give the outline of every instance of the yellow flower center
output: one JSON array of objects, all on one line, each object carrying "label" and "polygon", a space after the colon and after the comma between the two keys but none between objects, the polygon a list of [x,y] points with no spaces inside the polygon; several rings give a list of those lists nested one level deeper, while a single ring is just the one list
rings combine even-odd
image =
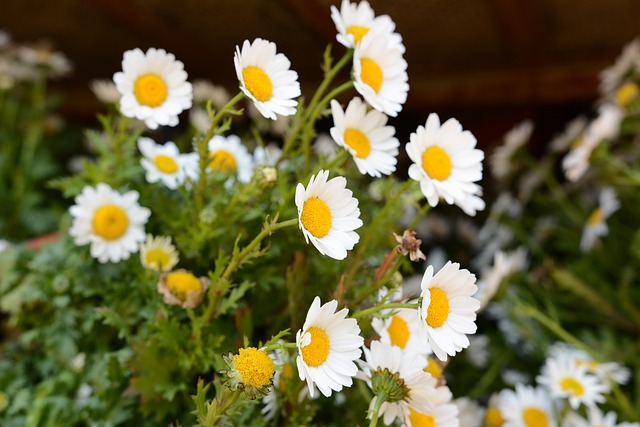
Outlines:
[{"label": "yellow flower center", "polygon": [[428,357],[428,363],[426,367],[424,369],[425,372],[429,373],[435,378],[442,378],[443,374],[443,369],[441,365],[432,357]]},{"label": "yellow flower center", "polygon": [[330,209],[326,203],[317,197],[311,197],[304,202],[300,220],[305,229],[314,236],[318,238],[321,238],[327,235],[332,225],[332,214]]},{"label": "yellow flower center", "polygon": [[261,68],[254,66],[248,66],[243,69],[242,74],[245,87],[258,101],[265,102],[272,98],[273,86],[270,78]]},{"label": "yellow flower center", "polygon": [[499,410],[495,407],[489,407],[486,412],[485,416],[485,420],[489,427],[501,427],[505,421],[502,416]]},{"label": "yellow flower center", "polygon": [[324,330],[314,326],[308,329],[307,331],[311,336],[311,342],[306,346],[301,349],[302,357],[306,364],[312,367],[320,366],[328,358],[330,344],[328,336]]},{"label": "yellow flower center", "polygon": [[602,223],[604,220],[604,214],[602,210],[603,209],[597,208],[593,210],[593,211],[590,215],[587,221],[587,225],[593,226]]},{"label": "yellow flower center", "polygon": [[152,73],[148,73],[142,75],[137,78],[134,84],[134,94],[139,104],[150,107],[158,107],[166,100],[168,92],[167,86],[164,80],[156,74]]},{"label": "yellow flower center", "polygon": [[172,158],[168,156],[164,155],[157,155],[154,159],[154,163],[158,170],[166,174],[172,174],[177,172],[178,168],[176,161]]},{"label": "yellow flower center", "polygon": [[404,349],[407,343],[410,336],[409,328],[407,322],[401,317],[397,315],[394,315],[388,328],[388,331],[390,338],[392,344]]},{"label": "yellow flower center", "polygon": [[535,407],[525,407],[522,413],[522,415],[524,422],[527,427],[547,427],[549,424],[548,418],[545,412]]},{"label": "yellow flower center", "polygon": [[228,150],[220,149],[216,151],[209,154],[211,160],[208,166],[211,170],[219,171],[226,173],[234,173],[237,169],[237,163],[235,158]]},{"label": "yellow flower center", "polygon": [[345,143],[356,152],[356,156],[360,158],[366,158],[369,154],[371,150],[371,147],[369,139],[366,134],[357,129],[349,128],[344,132]]},{"label": "yellow flower center", "polygon": [[422,155],[422,166],[427,175],[431,178],[436,180],[443,181],[447,179],[450,175],[452,170],[452,162],[447,152],[439,146],[432,146],[427,148]]},{"label": "yellow flower center", "polygon": [[585,390],[583,385],[579,381],[572,377],[565,377],[560,381],[560,385],[563,390],[574,396],[580,396],[584,394]]},{"label": "yellow flower center", "polygon": [[617,104],[624,107],[631,103],[638,95],[640,91],[637,85],[634,83],[629,82],[621,86],[616,92],[615,97]]},{"label": "yellow flower center", "polygon": [[288,386],[288,382],[293,378],[294,374],[293,368],[288,362],[282,366],[282,371],[280,376],[278,388],[281,393],[286,392]]},{"label": "yellow flower center", "polygon": [[275,365],[273,361],[265,352],[252,347],[239,349],[239,354],[233,356],[234,367],[240,375],[242,383],[258,388],[266,387],[270,384],[275,372]]},{"label": "yellow flower center", "polygon": [[190,272],[180,271],[168,273],[165,279],[165,284],[170,290],[173,295],[181,301],[186,301],[188,293],[192,291],[200,291],[202,288],[202,282]]},{"label": "yellow flower center", "polygon": [[598,362],[591,360],[581,359],[577,359],[575,363],[579,366],[586,366],[589,371],[595,371],[598,367]]},{"label": "yellow flower center", "polygon": [[442,326],[448,318],[449,312],[449,302],[446,293],[439,288],[435,287],[429,289],[430,295],[430,303],[427,312],[428,313],[426,321],[428,325],[434,328]]},{"label": "yellow flower center", "polygon": [[368,33],[369,29],[368,27],[353,25],[347,29],[347,34],[351,34],[354,38],[355,43],[356,45],[360,43],[363,37]]},{"label": "yellow flower center", "polygon": [[95,211],[92,222],[94,233],[107,240],[114,240],[119,238],[124,235],[128,227],[129,221],[127,214],[121,207],[114,205],[103,205]]},{"label": "yellow flower center", "polygon": [[161,270],[170,263],[170,255],[165,250],[161,249],[150,249],[146,254],[145,261],[147,265],[156,269]]},{"label": "yellow flower center", "polygon": [[383,80],[383,73],[381,67],[373,60],[369,58],[360,58],[361,70],[361,74],[360,76],[362,81],[373,89],[377,94],[381,87]]},{"label": "yellow flower center", "polygon": [[422,413],[415,411],[412,407],[410,410],[409,419],[412,427],[435,427],[435,417],[433,416]]}]

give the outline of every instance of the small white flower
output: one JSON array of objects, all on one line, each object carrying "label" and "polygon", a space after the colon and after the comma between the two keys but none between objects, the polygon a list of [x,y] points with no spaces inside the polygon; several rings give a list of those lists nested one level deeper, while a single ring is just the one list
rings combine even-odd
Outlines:
[{"label": "small white flower", "polygon": [[229,102],[231,98],[225,87],[214,84],[207,80],[200,79],[193,82],[193,101],[196,103],[202,103],[210,100],[214,108],[219,110]]},{"label": "small white flower", "polygon": [[630,72],[640,72],[640,38],[636,38],[624,46],[623,50],[613,65],[600,72],[600,92],[605,98],[609,98],[614,93],[625,77]]},{"label": "small white flower", "polygon": [[336,100],[331,100],[331,108],[335,127],[330,128],[330,133],[337,144],[345,148],[352,156],[357,167],[361,174],[367,174],[374,177],[380,177],[384,175],[389,175],[396,170],[399,141],[394,137],[395,128],[391,126],[386,126],[387,116],[375,110],[367,111],[366,104],[359,98],[353,98],[344,112]]},{"label": "small white flower", "polygon": [[[398,347],[378,341],[371,341],[370,349],[364,348],[366,363],[361,363],[363,373],[368,384],[376,395],[379,391],[376,387],[388,393],[388,399],[381,405],[379,414],[385,424],[389,425],[397,419],[404,423],[408,422],[409,407],[421,413],[433,413],[438,392],[436,388],[437,382],[429,373],[425,372],[426,358],[416,353],[403,351]],[[370,406],[370,410],[376,405],[377,396],[372,399]]]},{"label": "small white flower", "polygon": [[322,254],[338,260],[346,258],[348,250],[352,249],[359,240],[359,236],[354,230],[363,225],[358,206],[358,200],[352,197],[352,191],[346,188],[347,180],[340,176],[328,180],[329,171],[320,170],[317,175],[312,176],[306,189],[300,182],[297,186],[295,196],[295,201],[298,211],[299,226],[307,242],[311,242],[318,250]]},{"label": "small white flower", "polygon": [[164,272],[170,271],[178,262],[179,258],[178,253],[175,247],[172,243],[171,237],[165,236],[155,236],[148,234],[145,242],[140,244],[140,257],[143,267],[152,270]]},{"label": "small white flower", "polygon": [[395,24],[388,15],[375,16],[374,12],[370,5],[367,1],[362,1],[358,3],[351,3],[347,0],[343,0],[339,11],[335,6],[331,6],[331,17],[338,31],[336,38],[342,45],[348,48],[354,48],[359,45],[364,37],[376,33],[381,33],[387,37],[390,46],[396,46],[400,48],[402,53],[406,52],[402,42],[402,38],[399,34],[395,33]]},{"label": "small white flower", "polygon": [[593,375],[588,374],[586,366],[568,358],[547,358],[546,362],[537,378],[538,383],[547,387],[550,393],[553,398],[567,398],[572,409],[577,409],[582,403],[586,406],[593,406],[597,403],[603,403],[605,400],[603,394],[609,391],[608,385],[604,384],[600,379]]},{"label": "small white flower", "polygon": [[405,417],[405,425],[408,427],[422,427],[426,426],[449,427],[460,427],[459,413],[459,409],[457,405],[452,402],[452,393],[446,386],[436,387],[436,392],[431,399],[434,406],[433,410],[426,413],[418,411],[409,405],[408,412]]},{"label": "small white flower", "polygon": [[421,304],[418,310],[421,320],[420,324],[425,335],[427,335],[430,346],[438,358],[443,361],[447,361],[447,354],[451,356],[469,346],[469,340],[466,335],[475,333],[477,328],[475,323],[476,313],[480,306],[479,301],[471,296],[478,290],[475,284],[475,276],[465,269],[460,269],[460,264],[449,261],[438,273],[434,275],[432,266],[428,266],[421,283]]},{"label": "small white flower", "polygon": [[591,213],[584,227],[580,243],[580,247],[582,251],[587,252],[591,249],[598,238],[608,235],[608,227],[606,221],[610,216],[620,208],[620,202],[614,190],[610,186],[602,189],[599,195],[599,205]]},{"label": "small white flower", "polygon": [[121,194],[114,190],[107,184],[99,183],[96,188],[86,186],[75,199],[75,204],[69,210],[74,220],[68,233],[74,238],[75,245],[91,245],[90,250],[91,256],[102,263],[110,262],[117,262],[128,259],[130,254],[138,251],[138,244],[145,239],[144,227],[151,213],[149,209],[142,207],[138,204],[139,192],[131,191]]},{"label": "small white flower", "polygon": [[244,94],[252,100],[254,105],[265,118],[276,120],[276,114],[287,116],[295,114],[297,105],[295,98],[301,95],[300,86],[298,82],[298,74],[290,68],[291,63],[283,53],[276,53],[276,44],[258,37],[252,43],[245,39],[241,50],[237,45],[234,57],[234,63],[237,77],[240,82],[240,88]]},{"label": "small white flower", "polygon": [[114,82],[110,80],[92,80],[90,83],[90,88],[98,100],[106,104],[117,104],[121,98],[121,94],[118,90]]},{"label": "small white flower", "polygon": [[410,141],[405,147],[408,155],[413,163],[409,168],[409,176],[420,183],[420,187],[429,204],[434,208],[442,197],[449,204],[455,204],[461,208],[469,215],[475,215],[476,211],[484,209],[485,203],[479,196],[481,189],[475,182],[482,179],[482,161],[485,154],[480,150],[475,148],[477,139],[468,131],[463,131],[461,125],[457,120],[452,118],[448,120],[441,126],[439,116],[433,112],[427,119],[425,126],[419,126],[416,131],[410,135]]},{"label": "small white flower", "polygon": [[554,138],[550,143],[550,147],[553,152],[562,152],[566,150],[578,141],[579,141],[588,124],[586,117],[582,116],[578,116],[567,124],[563,132]]},{"label": "small white flower", "polygon": [[595,406],[587,408],[587,419],[583,418],[575,412],[570,412],[565,418],[563,424],[564,427],[640,427],[640,423],[636,422],[632,423],[628,422],[617,423],[617,414],[613,412],[603,413],[602,410]]},{"label": "small white flower", "polygon": [[520,247],[515,250],[510,252],[505,252],[499,249],[494,256],[494,263],[492,267],[484,271],[478,283],[478,293],[474,296],[481,302],[481,308],[484,309],[497,292],[503,280],[513,273],[521,271],[525,269],[527,265],[527,252],[524,247]]},{"label": "small white flower", "polygon": [[364,38],[354,52],[353,63],[354,85],[356,89],[363,97],[369,105],[381,112],[394,117],[402,110],[402,106],[406,101],[409,88],[406,61],[402,55],[402,50],[396,46],[390,45],[387,37],[379,32]]},{"label": "small white flower", "polygon": [[514,391],[504,389],[500,396],[499,404],[499,410],[505,421],[503,426],[507,427],[556,426],[552,402],[546,390],[539,388],[517,384]]},{"label": "small white flower", "polygon": [[485,410],[477,402],[466,397],[461,397],[453,400],[453,403],[457,405],[459,411],[458,415],[460,427],[482,427],[485,416]]},{"label": "small white flower", "polygon": [[237,175],[237,180],[243,183],[248,183],[253,175],[254,165],[252,156],[247,149],[242,143],[239,136],[235,135],[224,136],[220,135],[216,135],[208,142],[209,160],[208,168],[210,171],[221,172],[228,175]]},{"label": "small white flower", "polygon": [[332,300],[321,306],[320,297],[315,297],[309,310],[303,328],[296,333],[296,341],[298,352],[296,362],[300,379],[307,382],[311,398],[315,395],[314,383],[323,395],[328,397],[335,391],[341,391],[343,387],[350,387],[358,370],[354,361],[360,357],[363,339],[360,335],[360,329],[355,319],[346,318],[349,309],[344,308],[336,313],[338,304],[336,300]]},{"label": "small white flower", "polygon": [[425,335],[421,333],[420,323],[420,319],[415,309],[402,308],[393,311],[393,314],[384,319],[376,317],[372,319],[372,326],[376,332],[380,335],[380,341],[392,345],[394,345],[404,350],[427,355],[432,352]]},{"label": "small white flower", "polygon": [[181,61],[176,60],[174,55],[167,52],[163,49],[149,48],[145,54],[137,48],[125,52],[122,61],[122,71],[114,74],[113,78],[118,90],[122,95],[120,102],[120,108],[123,115],[141,120],[151,129],[157,129],[159,125],[174,126],[178,124],[178,114],[192,106],[192,85],[187,80],[187,74]]},{"label": "small white flower", "polygon": [[270,143],[265,146],[260,146],[256,147],[253,154],[254,162],[256,166],[262,165],[263,166],[276,166],[282,154],[282,149],[280,149],[276,143]]},{"label": "small white flower", "polygon": [[151,138],[143,137],[138,138],[138,147],[143,156],[141,163],[146,172],[146,180],[150,183],[161,182],[168,188],[175,189],[186,181],[187,177],[193,180],[197,179],[198,173],[198,159],[196,153],[184,154],[180,154],[179,150],[173,141],[168,141],[164,145],[156,144]]}]

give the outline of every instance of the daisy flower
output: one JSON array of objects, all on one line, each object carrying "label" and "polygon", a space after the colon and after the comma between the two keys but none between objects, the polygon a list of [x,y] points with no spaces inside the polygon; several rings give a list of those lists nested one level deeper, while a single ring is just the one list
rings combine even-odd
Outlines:
[{"label": "daisy flower", "polygon": [[409,88],[407,71],[407,63],[402,54],[402,50],[396,46],[389,45],[387,37],[383,34],[376,33],[362,39],[361,43],[354,52],[353,62],[354,78],[354,85],[356,89],[363,97],[369,105],[381,112],[394,117],[402,110],[402,106],[406,101]]},{"label": "daisy flower", "polygon": [[198,160],[196,152],[182,155],[174,142],[170,141],[163,145],[157,144],[150,138],[141,136],[138,140],[138,147],[143,156],[141,163],[146,172],[146,180],[150,183],[162,182],[167,188],[174,189],[183,184],[188,176],[192,180],[197,179],[198,173]]},{"label": "daisy flower", "polygon": [[177,264],[179,259],[177,250],[172,243],[171,237],[165,236],[154,236],[150,234],[147,234],[146,241],[140,244],[140,257],[142,265],[147,269],[151,270],[164,272],[169,271]]},{"label": "daisy flower", "polygon": [[570,181],[574,182],[580,179],[587,171],[589,167],[589,160],[592,152],[602,140],[608,139],[609,140],[616,138],[620,129],[620,124],[625,115],[618,105],[606,104],[600,107],[598,117],[593,120],[587,127],[582,138],[577,141],[572,148],[563,159],[562,166],[566,176]]},{"label": "daisy flower", "polygon": [[617,105],[623,108],[629,107],[638,96],[640,93],[640,89],[635,82],[627,82],[620,86],[616,92],[614,98]]},{"label": "daisy flower", "polygon": [[456,427],[460,426],[459,413],[459,407],[454,403],[452,403],[452,393],[446,386],[436,387],[436,392],[431,399],[434,406],[434,410],[427,413],[419,411],[408,405],[408,412],[405,416],[405,425],[408,427],[422,427],[427,426],[450,427]]},{"label": "daisy flower", "polygon": [[[270,420],[274,418],[278,412],[281,402],[282,396],[286,394],[288,388],[292,386],[295,374],[295,368],[290,353],[286,350],[277,350],[269,354],[275,365],[275,373],[273,377],[273,386],[268,394],[263,398],[262,402],[264,405],[260,412],[265,416],[265,419]],[[301,391],[301,395],[302,399],[308,395],[308,388],[304,387]]]},{"label": "daisy flower", "polygon": [[352,156],[357,167],[361,174],[376,177],[390,174],[396,170],[399,141],[394,137],[395,129],[391,126],[385,126],[387,122],[387,116],[375,110],[367,111],[367,105],[359,98],[353,98],[344,112],[336,100],[331,100],[331,108],[335,127],[330,128],[330,134],[338,145],[345,148]]},{"label": "daisy flower", "polygon": [[159,125],[174,126],[178,124],[178,115],[184,110],[191,108],[192,104],[192,86],[187,80],[187,74],[181,61],[176,60],[174,55],[162,49],[149,48],[145,54],[137,48],[125,52],[122,61],[122,71],[114,74],[113,79],[118,90],[122,95],[120,102],[120,110],[124,116],[142,120],[151,129],[157,129]]},{"label": "daisy flower", "polygon": [[253,158],[241,141],[239,136],[235,135],[230,135],[226,137],[220,135],[216,135],[208,142],[209,157],[210,161],[208,165],[209,170],[223,173],[229,175],[237,175],[238,180],[243,183],[248,183],[251,179],[254,167]]},{"label": "daisy flower", "polygon": [[239,389],[243,390],[248,398],[252,400],[260,396],[266,396],[270,391],[275,373],[275,363],[264,350],[253,347],[240,348],[238,354],[223,357],[229,369],[222,372],[228,376],[224,383],[230,390],[235,391]]},{"label": "daisy flower", "polygon": [[92,257],[103,263],[110,261],[115,262],[128,259],[130,254],[138,251],[138,244],[145,239],[144,227],[151,213],[149,209],[142,207],[138,204],[139,193],[133,190],[122,194],[114,190],[107,184],[99,183],[96,188],[85,186],[82,191],[75,199],[76,204],[71,207],[69,211],[73,218],[73,222],[69,231],[76,245],[83,245],[90,244],[90,252]]},{"label": "daisy flower", "polygon": [[428,266],[421,281],[421,301],[418,310],[421,321],[420,325],[433,351],[438,358],[443,361],[447,361],[447,354],[451,356],[469,346],[469,340],[466,335],[475,333],[477,328],[475,323],[476,313],[480,306],[479,301],[471,296],[477,291],[475,276],[465,269],[460,269],[460,264],[449,261],[437,274],[433,275],[433,266]]},{"label": "daisy flower", "polygon": [[419,126],[416,131],[410,135],[410,141],[406,146],[406,151],[413,163],[408,170],[410,178],[420,182],[420,187],[430,206],[435,207],[441,197],[449,204],[456,204],[469,215],[475,215],[476,211],[484,209],[485,203],[478,195],[481,191],[480,187],[474,183],[482,178],[482,161],[485,154],[480,150],[475,148],[477,139],[468,131],[463,131],[461,125],[457,120],[452,118],[448,120],[441,126],[439,116],[432,112],[428,117],[425,126]]},{"label": "daisy flower", "polygon": [[425,336],[421,332],[420,323],[420,319],[415,309],[403,308],[392,311],[394,312],[390,317],[383,319],[376,317],[372,319],[372,326],[376,332],[380,337],[380,341],[392,345],[394,345],[404,350],[424,354],[430,354],[431,350]]},{"label": "daisy flower", "polygon": [[395,32],[395,24],[388,15],[383,15],[376,17],[373,10],[367,1],[362,1],[358,3],[352,3],[347,0],[343,0],[339,11],[336,6],[331,6],[331,17],[338,31],[336,38],[342,45],[348,48],[354,48],[359,45],[365,35],[378,32],[387,36],[389,45],[399,47],[404,54],[405,50],[401,36]]},{"label": "daisy flower", "polygon": [[607,187],[602,189],[599,195],[599,205],[591,213],[584,227],[580,243],[580,247],[582,251],[587,252],[592,248],[598,237],[602,237],[608,235],[608,227],[606,221],[610,216],[620,208],[620,202],[615,192],[612,188]]},{"label": "daisy flower", "polygon": [[497,393],[492,394],[489,399],[487,407],[485,412],[484,421],[486,427],[501,427],[504,425],[505,421],[503,414],[500,410],[501,402],[503,397],[508,390],[505,389]]},{"label": "daisy flower", "polygon": [[546,391],[543,389],[517,384],[514,391],[504,389],[500,397],[499,406],[500,412],[504,418],[504,422],[503,427],[555,427],[555,422],[552,401]]},{"label": "daisy flower", "polygon": [[578,141],[582,138],[588,123],[587,118],[583,116],[578,116],[567,124],[563,132],[558,135],[551,141],[550,145],[552,152],[562,152],[566,150],[574,144],[579,145]]},{"label": "daisy flower", "polygon": [[296,335],[296,342],[298,350],[296,362],[300,379],[307,382],[311,398],[315,395],[314,383],[325,397],[331,396],[332,391],[341,391],[343,386],[350,387],[353,382],[352,377],[356,375],[358,369],[354,361],[360,357],[363,339],[360,335],[360,329],[355,319],[346,318],[349,309],[344,308],[336,313],[338,304],[335,299],[321,306],[320,297],[315,297],[309,310],[302,328]]},{"label": "daisy flower", "polygon": [[603,383],[600,379],[593,375],[587,374],[587,367],[572,360],[565,358],[548,358],[541,370],[541,374],[536,377],[538,383],[547,387],[550,393],[553,398],[567,398],[572,409],[577,409],[582,403],[586,406],[593,406],[597,403],[603,403],[605,400],[603,393],[609,392],[609,386]]},{"label": "daisy flower", "polygon": [[515,250],[508,252],[498,250],[494,256],[494,263],[492,267],[484,270],[481,278],[478,282],[478,293],[473,296],[480,301],[482,310],[484,309],[497,292],[504,279],[514,273],[524,270],[527,265],[527,252],[524,247],[520,247]]},{"label": "daisy flower", "polygon": [[403,351],[398,347],[378,341],[372,341],[370,349],[364,348],[366,363],[362,363],[362,370],[368,384],[375,396],[370,403],[370,412],[376,406],[377,394],[383,392],[386,396],[386,400],[381,404],[379,415],[385,424],[389,425],[397,419],[406,423],[410,407],[419,412],[426,413],[433,413],[434,407],[434,399],[436,395],[436,380],[424,371],[425,363],[425,358],[416,353]]},{"label": "daisy flower", "polygon": [[617,421],[617,414],[613,412],[609,412],[605,414],[597,406],[587,407],[587,419],[583,418],[575,412],[571,412],[564,418],[563,426],[568,427],[640,427],[640,423],[635,422],[633,423],[625,422],[618,424]]},{"label": "daisy flower", "polygon": [[529,141],[534,128],[532,120],[527,120],[512,128],[504,137],[504,143],[494,149],[491,159],[492,170],[494,177],[500,179],[504,178],[513,172],[513,158],[516,152]]},{"label": "daisy flower", "polygon": [[297,105],[296,98],[302,94],[298,80],[298,74],[290,69],[290,62],[284,54],[276,52],[276,45],[272,42],[258,38],[251,43],[245,39],[241,50],[237,45],[234,57],[234,63],[237,77],[240,82],[240,88],[245,95],[251,99],[254,105],[265,118],[276,120],[276,114],[287,116],[295,114]]},{"label": "daisy flower", "polygon": [[210,279],[206,277],[197,277],[192,273],[183,269],[164,273],[163,272],[157,285],[157,292],[163,296],[163,300],[166,304],[173,305],[179,305],[184,308],[194,308],[201,304],[205,293],[211,283]]},{"label": "daisy flower", "polygon": [[359,240],[359,236],[354,230],[363,225],[358,206],[358,200],[352,197],[352,191],[346,188],[346,178],[339,176],[328,180],[329,171],[320,170],[317,175],[312,176],[306,189],[300,182],[297,186],[295,196],[295,201],[298,211],[299,226],[302,231],[307,243],[311,242],[318,250],[322,254],[338,260],[346,258],[347,250],[351,250]]},{"label": "daisy flower", "polygon": [[213,83],[207,80],[200,79],[193,82],[193,101],[196,103],[203,103],[210,100],[214,108],[219,110],[225,106],[231,99],[229,93],[225,87],[213,84]]}]

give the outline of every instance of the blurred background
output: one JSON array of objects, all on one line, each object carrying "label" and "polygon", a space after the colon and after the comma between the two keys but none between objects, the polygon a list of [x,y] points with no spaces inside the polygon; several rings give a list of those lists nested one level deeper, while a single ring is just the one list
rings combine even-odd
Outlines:
[{"label": "blurred background", "polygon": [[[406,44],[410,90],[406,108],[395,121],[400,137],[405,138],[434,111],[443,118],[456,117],[478,137],[479,145],[485,149],[495,145],[506,131],[523,119],[532,118],[536,126],[532,140],[533,145],[544,143],[578,113],[589,112],[598,94],[598,73],[613,62],[624,44],[636,37],[640,29],[640,2],[636,0],[585,0],[577,1],[555,0],[516,1],[510,0],[372,0],[371,4],[377,15],[390,14]],[[234,94],[238,85],[233,68],[233,49],[244,40],[262,37],[276,42],[278,49],[291,59],[293,69],[299,73],[304,95],[309,96],[322,77],[320,67],[323,52],[328,44],[333,44],[334,57],[341,57],[345,49],[335,41],[336,29],[330,17],[330,5],[339,5],[339,0],[183,0],[179,2],[162,0],[2,0],[0,26],[17,42],[43,43],[67,55],[73,63],[73,72],[55,81],[50,89],[64,94],[60,112],[66,120],[94,124],[95,113],[103,108],[88,87],[91,79],[109,79],[119,70],[123,51],[134,48],[162,47],[184,62],[190,80],[202,78],[226,87]]]}]

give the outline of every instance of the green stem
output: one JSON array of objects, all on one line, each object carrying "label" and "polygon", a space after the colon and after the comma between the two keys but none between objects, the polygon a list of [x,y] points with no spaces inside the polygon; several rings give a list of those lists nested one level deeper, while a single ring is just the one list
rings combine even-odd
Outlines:
[{"label": "green stem", "polygon": [[221,277],[221,279],[228,279],[238,268],[246,257],[260,244],[262,240],[276,231],[283,228],[296,225],[298,224],[298,217],[278,223],[274,222],[266,223],[261,232],[246,246],[239,252],[234,255]]},{"label": "green stem", "polygon": [[269,352],[278,349],[296,349],[298,344],[294,342],[290,343],[278,343],[278,342],[264,348],[264,352]]},{"label": "green stem", "polygon": [[378,422],[379,414],[380,409],[382,404],[386,399],[386,393],[382,391],[381,391],[377,394],[376,398],[376,402],[372,413],[371,423],[370,421],[369,427],[376,427]]},{"label": "green stem", "polygon": [[414,309],[418,310],[419,304],[417,303],[386,303],[378,305],[365,309],[361,310],[352,314],[351,317],[356,319],[363,318],[380,311],[387,309],[405,308]]},{"label": "green stem", "polygon": [[343,57],[327,72],[326,71],[325,77],[316,91],[309,104],[309,109],[308,107],[307,113],[304,117],[305,121],[309,118],[309,114],[315,109],[317,103],[320,98],[324,93],[328,86],[338,73],[346,64],[353,56],[353,49],[348,49]]}]

